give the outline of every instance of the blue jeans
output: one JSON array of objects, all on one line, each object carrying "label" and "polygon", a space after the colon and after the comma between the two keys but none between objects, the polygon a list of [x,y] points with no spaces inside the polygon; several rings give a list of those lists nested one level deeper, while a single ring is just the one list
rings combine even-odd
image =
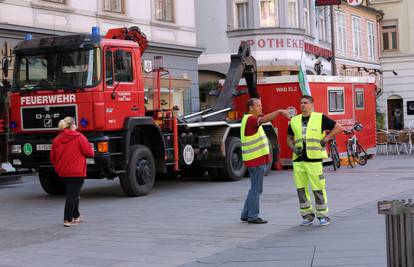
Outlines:
[{"label": "blue jeans", "polygon": [[241,219],[254,220],[258,218],[260,207],[260,196],[263,191],[263,177],[267,167],[267,164],[254,167],[247,168],[251,181],[251,186],[246,199],[244,205],[241,215]]}]

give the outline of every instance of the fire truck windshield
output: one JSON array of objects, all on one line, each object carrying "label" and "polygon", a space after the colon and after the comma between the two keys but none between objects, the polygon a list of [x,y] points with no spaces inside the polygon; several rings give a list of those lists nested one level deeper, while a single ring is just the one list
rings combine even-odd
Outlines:
[{"label": "fire truck windshield", "polygon": [[16,55],[16,66],[14,74],[14,80],[13,91],[26,91],[48,89],[48,90],[59,89],[79,89],[96,86],[100,82],[101,59],[98,47],[92,49],[88,49],[72,51],[60,51],[47,53],[26,55],[22,54]]}]

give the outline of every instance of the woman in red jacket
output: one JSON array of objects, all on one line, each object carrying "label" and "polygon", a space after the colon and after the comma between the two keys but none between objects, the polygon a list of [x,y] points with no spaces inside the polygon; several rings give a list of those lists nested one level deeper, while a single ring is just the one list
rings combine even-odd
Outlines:
[{"label": "woman in red jacket", "polygon": [[64,212],[64,226],[68,227],[77,225],[80,221],[81,217],[79,211],[79,205],[80,191],[86,176],[86,158],[94,158],[94,152],[91,145],[85,136],[76,130],[77,126],[73,118],[67,117],[60,121],[58,125],[61,132],[53,141],[50,157],[55,169],[59,176],[63,178],[65,184],[66,194],[66,200]]}]

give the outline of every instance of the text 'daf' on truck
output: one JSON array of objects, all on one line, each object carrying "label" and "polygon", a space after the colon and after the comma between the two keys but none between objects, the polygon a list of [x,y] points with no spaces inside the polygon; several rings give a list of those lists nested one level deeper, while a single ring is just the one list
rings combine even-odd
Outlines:
[{"label": "text 'daf' on truck", "polygon": [[[246,78],[249,95],[256,96],[256,64],[246,43],[242,43],[237,54],[232,55],[228,76],[214,107],[184,117],[179,115],[172,109],[162,109],[160,103],[159,85],[154,87],[152,107],[146,107],[141,57],[147,46],[147,39],[138,27],[111,29],[103,38],[98,34],[81,34],[43,38],[22,41],[15,48],[14,80],[10,94],[10,129],[13,137],[9,142],[10,160],[15,168],[32,168],[38,171],[41,186],[49,194],[63,193],[64,187],[49,159],[52,139],[58,134],[58,121],[67,116],[74,117],[78,124],[78,130],[85,134],[95,151],[95,157],[87,160],[87,178],[119,178],[122,189],[127,196],[139,196],[149,193],[157,177],[165,176],[171,178],[180,173],[195,176],[202,175],[207,172],[214,179],[233,181],[241,179],[246,171],[241,158],[240,120],[232,120],[227,117],[233,106],[232,99],[240,94],[236,88],[242,76]],[[270,123],[264,126],[272,151],[276,151],[277,139],[275,128]],[[165,68],[152,69],[156,78],[168,73]]]}]

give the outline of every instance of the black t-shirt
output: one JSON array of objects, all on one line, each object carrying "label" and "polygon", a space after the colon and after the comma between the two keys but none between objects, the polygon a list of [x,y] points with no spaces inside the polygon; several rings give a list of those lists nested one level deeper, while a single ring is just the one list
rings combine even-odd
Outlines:
[{"label": "black t-shirt", "polygon": [[[331,130],[335,127],[336,123],[337,122],[333,120],[323,114],[322,115],[322,132],[326,131],[326,130],[330,131]],[[293,161],[297,162],[299,161],[316,162],[320,162],[323,160],[321,159],[310,159],[307,157],[305,144],[303,144],[303,151],[301,155],[296,159]],[[307,126],[310,116],[306,117],[302,116],[302,132],[303,136],[306,136],[306,132]],[[294,133],[292,129],[290,124],[289,123],[287,134],[293,137]]]}]

